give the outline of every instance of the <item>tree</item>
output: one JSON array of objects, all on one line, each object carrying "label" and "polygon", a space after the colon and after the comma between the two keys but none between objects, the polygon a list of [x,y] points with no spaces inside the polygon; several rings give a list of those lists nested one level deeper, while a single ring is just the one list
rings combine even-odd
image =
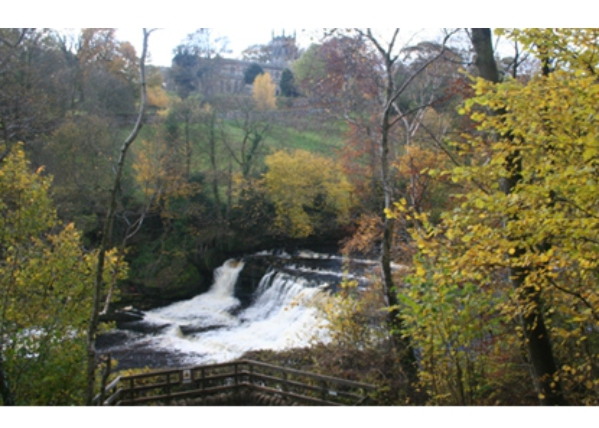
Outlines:
[{"label": "tree", "polygon": [[[345,30],[334,29],[320,46],[312,46],[293,67],[303,94],[308,94],[325,108],[328,113],[346,122],[349,130],[342,160],[361,197],[370,210],[366,212],[359,230],[372,231],[372,224],[381,224],[375,243],[379,245],[382,275],[382,293],[388,307],[387,330],[395,349],[403,355],[401,363],[411,384],[415,384],[417,380],[416,358],[408,336],[402,334],[402,318],[391,266],[396,247],[398,233],[393,220],[384,215],[384,211],[390,208],[398,195],[398,167],[403,168],[402,154],[415,155],[415,150],[409,148],[434,99],[434,91],[417,91],[418,86],[428,89],[435,80],[431,71],[435,64],[443,58],[447,51],[447,44],[453,32],[446,32],[440,44],[429,44],[426,49],[399,45],[400,29],[394,29],[386,34],[379,34],[371,29],[354,28]],[[410,174],[408,190],[415,196],[417,189],[415,174]],[[372,215],[376,215],[381,221],[373,222]],[[413,100],[413,94],[426,94]],[[411,173],[413,167],[402,169]]]},{"label": "tree", "polygon": [[169,73],[175,84],[179,97],[183,99],[187,98],[189,94],[197,89],[197,85],[196,81],[197,77],[195,70],[198,66],[199,60],[195,53],[188,47],[184,45],[178,45],[173,52],[174,55],[171,69]]},{"label": "tree", "polygon": [[319,45],[312,45],[300,59],[293,64],[293,72],[301,92],[312,98],[314,102],[342,117],[351,117],[361,111],[363,115],[368,115],[372,107],[373,101],[378,93],[377,83],[379,79],[378,73],[373,73],[378,67],[380,60],[376,56],[362,37],[352,37],[348,34],[335,33]]},{"label": "tree", "polygon": [[264,176],[264,181],[268,196],[275,206],[276,212],[275,228],[293,237],[307,237],[319,230],[329,228],[333,225],[344,225],[349,219],[349,212],[351,205],[351,186],[338,166],[330,159],[300,149],[290,153],[279,151],[267,157],[266,162],[268,170]]},{"label": "tree", "polygon": [[[42,169],[31,173],[21,144],[16,145],[0,165],[0,288],[0,394],[5,405],[63,405],[82,404],[82,393],[85,388],[85,324],[91,309],[95,252],[85,253],[82,248],[80,235],[72,224],[62,226],[59,222],[49,194],[50,178],[42,176]],[[122,262],[108,251],[106,263],[105,281],[114,269],[121,278],[125,272]]]},{"label": "tree", "polygon": [[194,124],[197,124],[202,116],[202,100],[197,96],[190,96],[181,100],[174,100],[171,104],[166,121],[171,140],[171,145],[170,150],[178,153],[183,162],[185,175],[188,180],[191,176],[192,162],[194,154],[194,149],[197,148],[200,137]]},{"label": "tree", "polygon": [[[216,208],[217,221],[220,223],[222,220],[221,199],[219,189],[219,179],[220,175],[217,159],[218,124],[218,110],[213,106],[206,104],[202,110],[202,123],[210,160],[211,172],[212,192]],[[228,192],[226,216],[228,220],[231,204],[231,191],[230,193],[232,179],[231,162],[229,158],[229,169]],[[249,175],[249,168],[247,171]]]},{"label": "tree", "polygon": [[167,108],[169,100],[168,96],[163,86],[163,77],[159,67],[149,67],[148,70],[147,84],[148,86],[147,90],[148,94],[148,107],[156,109],[163,109]]},{"label": "tree", "polygon": [[[64,65],[53,51],[51,38],[44,31],[31,29],[0,29],[0,36],[0,93],[0,143],[4,146],[0,154],[0,159],[10,151],[10,147],[18,142],[22,142],[30,152],[39,149],[45,136],[53,130],[61,116],[62,91],[56,89],[64,87],[57,79],[62,73]],[[54,82],[49,76],[56,79]]]},{"label": "tree", "polygon": [[[518,41],[539,59],[542,69],[527,81],[510,78],[498,83],[492,66],[480,68],[482,77],[475,82],[476,96],[467,102],[464,110],[479,126],[459,148],[469,158],[469,162],[451,170],[451,179],[464,187],[465,193],[456,196],[456,207],[443,215],[441,223],[436,226],[419,217],[423,228],[414,234],[420,249],[415,275],[419,281],[433,281],[438,289],[469,283],[492,293],[494,299],[488,308],[505,326],[514,320],[519,321],[516,331],[526,352],[534,385],[542,405],[597,402],[597,357],[596,336],[598,303],[596,271],[599,261],[595,236],[597,201],[596,183],[597,159],[596,129],[597,105],[596,61],[598,33],[596,29],[532,29],[506,31],[510,38]],[[486,43],[490,43],[490,31],[472,31]],[[479,49],[479,61],[483,61],[485,49]]]},{"label": "tree", "polygon": [[91,405],[94,398],[96,361],[95,343],[98,329],[101,295],[104,285],[104,271],[107,252],[110,247],[110,241],[112,234],[115,214],[117,206],[117,193],[120,187],[126,155],[131,145],[135,140],[142,126],[147,99],[145,69],[145,63],[147,51],[148,39],[153,30],[143,29],[143,47],[139,62],[141,94],[141,100],[137,120],[131,132],[122,145],[116,168],[116,173],[110,197],[109,206],[104,225],[97,260],[92,309],[87,332],[87,374],[86,405]]},{"label": "tree", "polygon": [[19,29],[15,28],[16,29],[4,29],[0,38],[0,70],[4,71],[11,58],[16,52],[17,47],[22,43],[25,38],[32,29],[24,28]]},{"label": "tree", "polygon": [[319,54],[321,44],[311,44],[310,46],[297,61],[292,64],[292,70],[299,88],[302,94],[309,96],[313,95],[313,91],[317,86],[317,82],[326,76],[325,61]]},{"label": "tree", "polygon": [[142,235],[145,244],[132,248],[137,254],[131,265],[131,282],[141,282],[147,287],[158,289],[168,286],[174,293],[179,286],[191,283],[199,285],[202,280],[195,267],[190,262],[198,249],[193,245],[197,242],[197,233],[194,228],[199,228],[200,214],[204,208],[197,200],[201,190],[196,173],[189,177],[186,172],[184,158],[160,129],[150,139],[141,141],[139,145],[134,146],[133,154],[133,167],[137,184],[143,195],[138,201],[142,208],[137,221],[132,223],[121,246],[123,249],[131,234],[141,227],[144,217],[151,217],[154,225],[153,230]]},{"label": "tree", "polygon": [[267,45],[251,45],[242,51],[242,61],[250,61],[264,64],[269,62],[271,57],[271,48]]},{"label": "tree", "polygon": [[245,83],[250,85],[254,84],[256,77],[265,73],[264,72],[263,68],[258,64],[254,63],[247,67],[247,68],[244,72],[244,81]]},{"label": "tree", "polygon": [[252,94],[257,110],[272,110],[276,109],[276,85],[273,81],[269,73],[265,73],[257,76],[254,82]]},{"label": "tree", "polygon": [[380,60],[362,37],[353,33],[337,34],[327,39],[315,50],[310,49],[306,54],[310,54],[306,60],[304,56],[293,66],[301,92],[307,94],[335,120],[341,120],[349,126],[341,153],[340,160],[356,191],[355,195],[359,200],[363,211],[380,217],[382,207],[380,177],[380,157],[377,139],[377,113],[380,90]]},{"label": "tree", "polygon": [[[0,73],[5,76],[6,70],[9,66],[12,59],[15,55],[18,47],[23,41],[30,30],[31,29],[4,29],[0,34]],[[13,143],[13,131],[10,130],[11,125],[8,123],[5,112],[0,117],[0,126],[2,143],[6,145],[4,148],[3,152],[0,152],[0,161],[2,161],[9,153]],[[2,99],[3,111],[5,108],[6,101],[4,98],[4,93],[0,92]]]},{"label": "tree", "polygon": [[128,114],[134,112],[134,96],[135,80],[138,72],[135,51],[130,43],[117,41],[115,28],[84,28],[80,33],[76,40],[68,44],[67,36],[58,36],[65,59],[71,69],[71,81],[74,88],[71,108],[81,108],[102,115],[107,113]]},{"label": "tree", "polygon": [[[363,66],[357,61],[350,57],[351,62],[356,64],[356,69],[359,85],[348,89],[344,84],[344,79],[331,80],[332,84],[339,85],[345,91],[357,90],[364,102],[371,102],[371,118],[364,122],[358,115],[346,116],[349,123],[357,127],[364,127],[377,148],[379,168],[379,181],[382,192],[382,206],[385,211],[391,210],[395,196],[393,161],[395,151],[393,130],[402,119],[405,113],[398,104],[399,99],[408,89],[420,74],[424,73],[428,66],[443,56],[446,48],[446,44],[453,32],[446,33],[436,53],[422,63],[399,83],[397,77],[401,50],[396,50],[400,29],[395,29],[388,40],[369,29],[351,29],[360,38],[363,51],[373,50],[375,60],[369,65],[377,71],[369,80],[363,71]],[[411,384],[416,383],[416,359],[409,337],[402,335],[402,318],[391,266],[394,237],[394,219],[384,215],[381,249],[381,262],[383,293],[386,303],[390,309],[388,315],[388,329],[392,340],[397,350],[403,352],[402,364]],[[353,102],[351,98],[347,100],[349,106]]]},{"label": "tree", "polygon": [[112,179],[111,174],[112,159],[116,153],[116,148],[114,144],[115,135],[106,119],[93,115],[67,118],[51,135],[48,142],[42,150],[42,155],[47,171],[54,176],[53,185],[53,197],[58,209],[60,217],[69,221],[73,221],[84,234],[92,234],[98,231],[98,216],[102,211],[107,202],[107,191],[110,187]]},{"label": "tree", "polygon": [[206,28],[200,28],[187,36],[183,43],[177,46],[174,51],[173,66],[169,72],[174,81],[177,88],[177,92],[182,99],[186,98],[191,92],[199,91],[205,96],[209,97],[213,95],[215,82],[218,78],[220,68],[219,63],[221,58],[221,54],[229,52],[227,48],[228,42],[227,38],[214,38],[210,29]]},{"label": "tree", "polygon": [[295,84],[295,80],[292,72],[287,68],[282,71],[279,87],[280,86],[281,91],[281,95],[287,97],[295,97],[299,96],[299,94]]},{"label": "tree", "polygon": [[225,37],[214,37],[214,34],[210,28],[199,28],[186,36],[185,43],[191,50],[193,54],[200,58],[211,59],[230,52],[228,48],[229,40]]},{"label": "tree", "polygon": [[[548,405],[566,404],[561,387],[561,382],[553,382],[553,377],[558,370],[554,359],[551,342],[545,323],[539,293],[534,286],[526,285],[529,270],[525,267],[515,265],[509,267],[509,273],[512,285],[516,290],[520,299],[527,310],[523,315],[524,333],[527,340],[527,346],[534,373],[534,380],[537,385],[541,402]],[[472,29],[473,45],[477,53],[477,66],[483,78],[495,83],[500,82],[496,64],[492,54],[493,50],[490,41],[490,29]],[[514,138],[514,131],[504,128],[503,136],[515,143],[511,151],[505,158],[505,166],[506,176],[501,181],[502,191],[508,196],[515,193],[516,188],[523,180],[523,167],[520,148]],[[510,254],[515,259],[523,256],[527,252],[516,244],[514,250]],[[510,220],[517,220],[518,213],[506,217],[508,228]],[[507,111],[501,108],[495,112],[502,118]],[[540,247],[546,247],[548,243],[542,243]],[[547,77],[546,67],[543,74]],[[551,196],[552,189],[547,189]]]},{"label": "tree", "polygon": [[[271,122],[267,111],[262,111],[258,110],[258,101],[253,100],[239,99],[237,105],[237,109],[241,114],[233,122],[234,127],[240,130],[240,139],[237,134],[232,138],[224,132],[222,134],[223,143],[231,155],[234,161],[241,167],[243,180],[249,180],[260,156],[264,156],[263,145],[271,129]],[[265,80],[266,85],[258,84],[258,93],[267,97],[264,99],[260,99],[260,102],[269,103],[273,103],[271,81]]]}]

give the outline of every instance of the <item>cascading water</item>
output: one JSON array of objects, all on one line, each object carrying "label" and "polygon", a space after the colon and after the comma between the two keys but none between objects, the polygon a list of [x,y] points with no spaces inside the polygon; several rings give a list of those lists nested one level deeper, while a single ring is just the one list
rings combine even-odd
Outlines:
[{"label": "cascading water", "polygon": [[[236,325],[166,341],[159,344],[190,354],[197,354],[193,359],[193,363],[218,362],[230,360],[241,356],[244,352],[260,349],[280,350],[291,347],[308,345],[311,338],[322,331],[316,309],[309,306],[309,302],[320,294],[320,288],[307,288],[300,281],[281,273],[272,272],[263,278],[256,301],[236,317]],[[268,287],[263,285],[272,280],[272,284]]]},{"label": "cascading water", "polygon": [[205,328],[235,325],[237,320],[231,315],[231,311],[240,305],[240,301],[234,297],[234,287],[240,271],[245,267],[243,262],[230,260],[215,271],[213,285],[209,291],[190,300],[176,303],[167,307],[148,312],[144,318],[146,322],[158,325],[172,325],[176,329],[182,326],[207,329]]},{"label": "cascading water", "polygon": [[277,259],[279,268],[270,268],[261,279],[252,296],[251,302],[245,306],[235,294],[235,285],[246,263],[239,261],[230,260],[215,271],[214,282],[210,290],[190,300],[146,312],[143,320],[119,330],[120,343],[112,343],[99,351],[110,352],[120,363],[121,368],[145,366],[155,367],[184,366],[223,362],[238,358],[248,351],[263,349],[279,350],[308,346],[314,341],[327,341],[326,321],[321,318],[315,304],[317,300],[325,298],[327,289],[339,283],[344,275],[341,271],[342,259],[329,256],[325,258],[315,253],[306,253],[292,259],[286,254],[276,256],[261,253],[251,256]]}]

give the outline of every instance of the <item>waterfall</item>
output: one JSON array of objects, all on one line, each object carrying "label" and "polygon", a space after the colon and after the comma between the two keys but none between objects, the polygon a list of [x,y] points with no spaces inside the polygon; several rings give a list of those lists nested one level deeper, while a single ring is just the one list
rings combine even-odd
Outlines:
[{"label": "waterfall", "polygon": [[[213,283],[209,291],[188,300],[146,312],[143,320],[123,328],[115,333],[115,341],[121,340],[118,344],[111,343],[103,352],[111,352],[123,367],[136,367],[150,365],[157,367],[177,367],[224,362],[240,357],[246,352],[254,350],[282,350],[298,347],[307,347],[316,342],[328,342],[327,321],[322,318],[317,307],[319,301],[327,298],[330,289],[336,287],[345,278],[358,278],[371,265],[367,264],[354,273],[358,276],[342,273],[342,258],[306,252],[299,255],[259,253],[247,258],[245,262],[230,260],[215,271]],[[267,270],[259,282],[249,301],[245,300],[245,307],[235,294],[236,282],[248,290],[247,280],[239,277],[247,263],[256,263],[251,266],[278,266]]]},{"label": "waterfall", "polygon": [[176,303],[167,307],[150,311],[146,315],[143,321],[159,325],[174,325],[204,328],[236,324],[237,320],[229,313],[240,305],[240,301],[234,297],[234,288],[239,274],[245,265],[241,261],[229,260],[215,271],[213,284],[209,291],[190,300]]},{"label": "waterfall", "polygon": [[296,307],[304,308],[311,303],[313,298],[320,295],[320,287],[310,287],[310,282],[301,277],[296,277],[276,270],[272,270],[264,276],[259,285],[257,291],[257,296],[253,304],[240,315],[240,319],[250,322],[254,322],[266,320],[272,320],[284,316],[284,312],[288,312]]},{"label": "waterfall", "polygon": [[[320,319],[316,308],[310,305],[317,299],[322,297],[322,288],[313,287],[304,279],[273,270],[267,273],[261,280],[253,303],[234,317],[229,311],[235,307],[220,305],[223,301],[227,303],[232,296],[221,293],[226,287],[217,280],[210,291],[187,302],[179,303],[158,311],[162,320],[167,312],[173,320],[173,315],[184,308],[184,315],[179,315],[177,319],[186,323],[192,322],[199,326],[208,327],[207,322],[216,320],[220,322],[219,328],[183,335],[180,329],[169,327],[164,334],[156,336],[153,342],[154,346],[187,354],[186,363],[191,364],[218,363],[238,358],[247,351],[263,349],[280,350],[295,347],[309,346],[311,340],[326,340],[326,326],[324,320]],[[202,306],[197,303],[216,303],[212,311],[206,306]],[[198,310],[209,311],[210,317]],[[187,311],[193,306],[194,313]]]}]

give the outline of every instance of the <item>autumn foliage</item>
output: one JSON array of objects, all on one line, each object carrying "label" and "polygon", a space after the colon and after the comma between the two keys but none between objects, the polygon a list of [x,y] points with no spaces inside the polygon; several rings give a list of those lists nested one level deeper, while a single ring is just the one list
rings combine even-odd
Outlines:
[{"label": "autumn foliage", "polygon": [[[21,145],[17,145],[0,166],[0,302],[0,336],[2,343],[0,350],[0,374],[4,383],[1,395],[6,405],[9,400],[18,405],[63,405],[82,404],[82,390],[84,385],[86,337],[85,330],[91,309],[92,286],[94,279],[96,252],[85,252],[82,247],[80,234],[72,224],[61,225],[49,193],[51,180],[43,175],[43,169],[31,172]],[[111,250],[107,255],[106,283],[114,276],[122,280],[127,270],[123,262]]]},{"label": "autumn foliage", "polygon": [[328,220],[342,225],[349,220],[349,211],[351,207],[351,187],[340,169],[331,159],[319,156],[303,150],[297,150],[291,153],[280,151],[267,157],[266,162],[269,171],[264,175],[265,185],[268,191],[268,196],[274,204],[276,211],[275,227],[293,237],[303,237],[311,235],[317,227],[323,227]]},{"label": "autumn foliage", "polygon": [[257,76],[256,77],[253,84],[253,98],[256,104],[256,108],[259,110],[271,110],[276,109],[276,85],[273,81],[269,73],[264,73]]},{"label": "autumn foliage", "polygon": [[[467,145],[460,145],[463,154],[469,158],[469,164],[453,168],[450,178],[466,190],[455,197],[460,201],[454,209],[443,214],[440,224],[432,224],[426,215],[414,213],[404,201],[398,204],[396,216],[417,219],[413,235],[419,250],[407,290],[401,293],[408,330],[423,352],[422,384],[436,401],[449,404],[485,404],[499,374],[507,370],[512,382],[524,376],[516,367],[528,361],[526,354],[518,353],[527,333],[517,321],[540,306],[545,320],[559,367],[553,375],[552,388],[562,387],[568,400],[578,404],[597,404],[599,387],[596,375],[599,366],[597,340],[599,297],[597,290],[598,249],[594,231],[599,227],[596,215],[598,204],[597,174],[599,147],[596,140],[599,89],[590,59],[596,52],[596,31],[583,29],[566,31],[540,30],[507,32],[510,36],[532,49],[543,62],[548,56],[556,59],[551,73],[534,75],[527,83],[511,79],[496,85],[480,79],[476,83],[476,96],[467,102],[462,112],[478,123],[477,132],[469,136]],[[519,180],[513,192],[505,193],[506,166],[515,152],[521,165]],[[526,272],[523,287],[512,288],[506,276],[515,269]],[[525,297],[533,289],[539,297],[532,302]],[[528,390],[535,391],[535,376]],[[541,402],[545,395],[537,389]]]}]

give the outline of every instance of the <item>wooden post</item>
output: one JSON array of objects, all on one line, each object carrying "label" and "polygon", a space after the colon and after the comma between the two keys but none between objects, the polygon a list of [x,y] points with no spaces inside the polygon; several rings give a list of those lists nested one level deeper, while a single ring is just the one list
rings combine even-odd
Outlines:
[{"label": "wooden post", "polygon": [[235,375],[234,382],[236,387],[238,387],[239,383],[238,374],[238,364],[236,361],[234,364],[234,371]]},{"label": "wooden post", "polygon": [[239,381],[238,364],[236,361],[234,364],[234,370],[235,376],[234,381],[235,387],[234,392],[234,396],[235,404],[239,404],[241,394],[239,392]]},{"label": "wooden post", "polygon": [[170,380],[171,374],[169,373],[167,373],[166,378],[166,386],[167,397],[167,402],[170,406],[171,402],[171,378]]},{"label": "wooden post", "polygon": [[129,393],[130,399],[133,403],[134,398],[135,400],[134,389],[134,385],[135,383],[134,379],[130,379],[130,391]]},{"label": "wooden post", "polygon": [[288,376],[287,372],[283,372],[283,381],[281,385],[282,385],[281,390],[285,392],[288,390],[287,386]]}]

